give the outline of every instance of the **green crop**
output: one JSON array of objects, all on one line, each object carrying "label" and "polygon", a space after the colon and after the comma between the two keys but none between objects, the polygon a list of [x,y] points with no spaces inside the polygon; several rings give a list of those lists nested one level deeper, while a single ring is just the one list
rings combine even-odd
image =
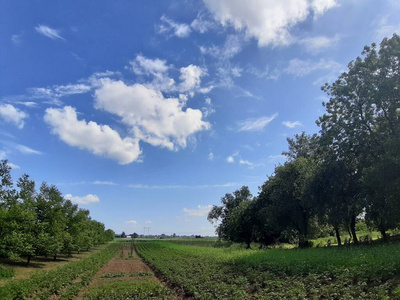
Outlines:
[{"label": "green crop", "polygon": [[107,262],[113,257],[120,247],[117,243],[107,244],[105,248],[95,253],[89,257],[78,261],[71,262],[60,267],[55,270],[39,272],[34,274],[28,279],[24,280],[12,281],[0,288],[0,299],[24,299],[28,298],[39,299],[47,299],[53,296],[60,296],[60,299],[73,299],[84,286],[88,285],[96,272]]},{"label": "green crop", "polygon": [[398,291],[396,284],[400,276],[400,244],[393,244],[353,247],[339,247],[285,250],[281,249],[255,250],[249,250],[226,248],[197,247],[161,241],[137,242],[137,251],[145,260],[176,285],[183,289],[185,293],[198,299],[350,299],[394,299]]}]

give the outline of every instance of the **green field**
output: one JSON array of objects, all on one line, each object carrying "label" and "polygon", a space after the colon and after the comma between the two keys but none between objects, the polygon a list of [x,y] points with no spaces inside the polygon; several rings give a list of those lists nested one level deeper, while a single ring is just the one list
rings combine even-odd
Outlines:
[{"label": "green field", "polygon": [[398,286],[400,277],[400,244],[386,244],[370,246],[333,247],[285,250],[281,249],[255,250],[248,250],[233,248],[217,248],[202,246],[193,246],[194,242],[189,242],[187,246],[183,242],[159,241],[139,241],[136,246],[139,254],[157,271],[169,281],[184,291],[187,296],[193,296],[197,299],[338,299],[400,299],[400,287]]}]

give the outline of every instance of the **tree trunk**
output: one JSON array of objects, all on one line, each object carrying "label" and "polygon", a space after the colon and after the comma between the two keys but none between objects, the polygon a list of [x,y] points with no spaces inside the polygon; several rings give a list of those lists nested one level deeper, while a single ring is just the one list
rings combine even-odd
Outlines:
[{"label": "tree trunk", "polygon": [[351,219],[351,223],[350,228],[351,226],[351,231],[353,239],[353,241],[355,245],[358,245],[358,240],[355,229],[356,219],[356,218],[354,215]]},{"label": "tree trunk", "polygon": [[387,235],[386,230],[382,228],[382,229],[379,230],[382,236],[384,242],[385,241],[386,243],[387,239]]},{"label": "tree trunk", "polygon": [[31,260],[31,255],[28,255],[27,258],[27,265],[29,265]]},{"label": "tree trunk", "polygon": [[246,249],[251,249],[251,245],[250,247],[251,241],[247,241],[246,244],[246,246],[247,244]]},{"label": "tree trunk", "polygon": [[340,228],[336,227],[334,228],[337,240],[338,246],[339,246],[343,245],[341,243],[341,239],[339,229]]},{"label": "tree trunk", "polygon": [[58,259],[57,258],[57,254],[54,254],[53,259],[54,260]]}]

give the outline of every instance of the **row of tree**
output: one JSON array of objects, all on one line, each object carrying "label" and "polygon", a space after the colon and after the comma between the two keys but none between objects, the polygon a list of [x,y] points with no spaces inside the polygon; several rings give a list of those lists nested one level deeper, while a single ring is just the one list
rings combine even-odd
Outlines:
[{"label": "row of tree", "polygon": [[105,230],[104,224],[90,218],[88,210],[80,209],[69,200],[65,200],[56,186],[45,183],[41,183],[40,190],[36,192],[35,183],[26,173],[16,183],[17,191],[14,187],[7,160],[1,160],[0,165],[0,254],[17,261],[26,256],[28,264],[32,257],[40,255],[51,256],[56,259],[58,254],[63,253],[70,255],[75,251],[88,250],[94,246],[114,239],[114,233],[111,229]]},{"label": "row of tree", "polygon": [[300,246],[307,246],[312,232],[328,224],[334,231],[338,244],[342,244],[340,230],[348,231],[354,243],[357,244],[356,223],[359,218],[363,218],[370,227],[379,230],[383,238],[387,239],[387,230],[398,228],[400,224],[400,37],[395,34],[391,39],[384,38],[379,48],[374,44],[365,47],[362,55],[348,65],[348,71],[343,73],[333,84],[326,84],[322,88],[330,98],[328,102],[323,104],[327,112],[316,121],[320,129],[319,134],[309,135],[304,133],[288,139],[289,150],[283,153],[288,158],[285,163],[276,167],[274,172],[261,187],[257,197],[253,197],[247,187],[243,187],[232,194],[227,194],[221,199],[222,205],[213,207],[208,216],[208,220],[217,224],[217,233],[222,238],[237,242],[244,242],[249,246],[253,240],[265,245],[271,244],[288,232],[295,232]]}]

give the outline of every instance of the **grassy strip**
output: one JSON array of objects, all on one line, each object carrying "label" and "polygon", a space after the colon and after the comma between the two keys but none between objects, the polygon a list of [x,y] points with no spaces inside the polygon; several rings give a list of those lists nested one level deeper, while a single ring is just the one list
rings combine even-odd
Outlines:
[{"label": "grassy strip", "polygon": [[198,299],[248,299],[252,298],[263,299],[397,299],[400,288],[396,287],[400,273],[400,244],[395,244],[355,247],[339,247],[288,250],[276,249],[247,251],[238,249],[219,249],[207,247],[196,247],[157,241],[158,242],[137,242],[137,251],[142,257],[171,281],[182,288],[190,295],[194,296]]},{"label": "grassy strip", "polygon": [[106,284],[102,285],[101,287],[89,290],[84,296],[84,299],[92,300],[113,299],[171,299],[171,292],[166,288],[159,283],[155,281],[146,279],[147,280],[133,281],[121,281],[113,282]]},{"label": "grassy strip", "polygon": [[24,280],[12,281],[0,288],[0,299],[23,299],[27,298],[42,299],[46,299],[54,295],[62,295],[59,299],[71,299],[78,294],[81,288],[89,284],[95,273],[107,262],[115,255],[119,248],[119,244],[113,243],[108,245],[103,249],[95,253],[89,257],[78,261],[71,262],[60,267],[55,270],[39,272]]},{"label": "grassy strip", "polygon": [[0,279],[9,278],[13,277],[15,274],[14,270],[3,268],[5,267],[0,266]]}]

